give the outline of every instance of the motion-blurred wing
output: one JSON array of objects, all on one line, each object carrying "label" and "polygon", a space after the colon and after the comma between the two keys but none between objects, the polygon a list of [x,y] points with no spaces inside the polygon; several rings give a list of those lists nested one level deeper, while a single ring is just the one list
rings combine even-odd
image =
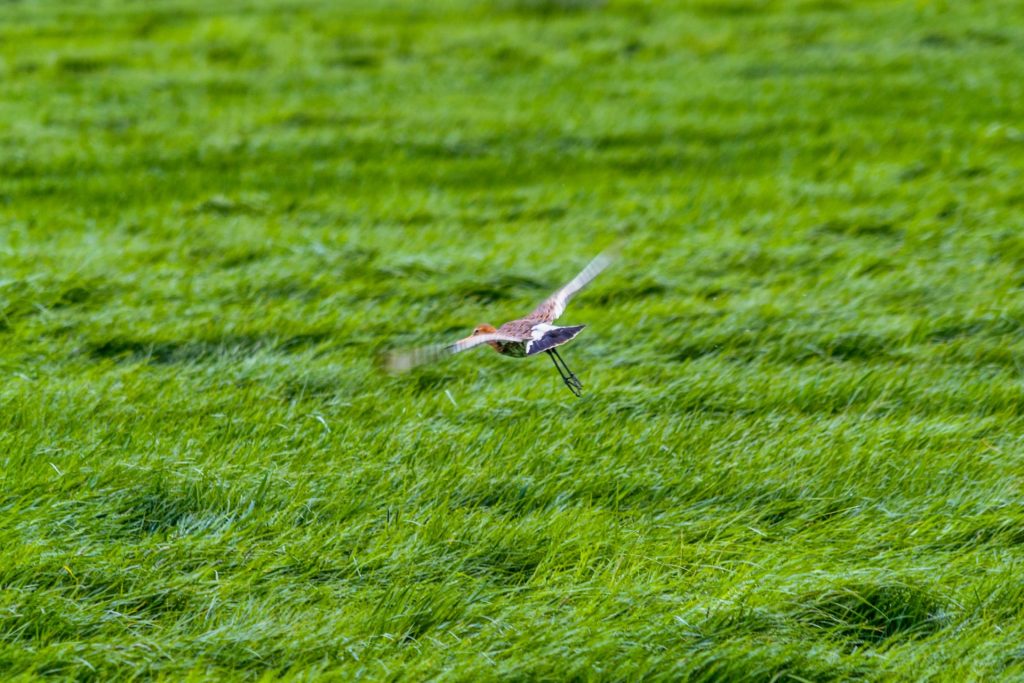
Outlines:
[{"label": "motion-blurred wing", "polygon": [[401,351],[394,351],[387,354],[385,358],[385,366],[388,371],[394,373],[406,372],[417,366],[438,360],[449,355],[470,349],[492,341],[522,341],[522,339],[512,335],[497,333],[488,333],[469,337],[447,345],[436,345]]},{"label": "motion-blurred wing", "polygon": [[605,251],[592,260],[578,275],[538,306],[528,318],[552,322],[562,315],[570,298],[603,271],[614,259],[614,251]]},{"label": "motion-blurred wing", "polygon": [[496,332],[476,335],[465,338],[447,346],[448,352],[453,353],[464,351],[488,342],[497,341],[515,342],[519,341],[523,341],[522,337],[503,333]]}]

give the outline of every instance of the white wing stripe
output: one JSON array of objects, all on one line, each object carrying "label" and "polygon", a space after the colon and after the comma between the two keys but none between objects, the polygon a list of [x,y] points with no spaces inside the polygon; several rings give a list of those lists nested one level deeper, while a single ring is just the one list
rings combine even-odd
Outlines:
[{"label": "white wing stripe", "polygon": [[534,343],[543,339],[547,333],[558,328],[559,327],[545,323],[540,323],[531,327],[531,340],[526,343],[525,351],[528,356]]}]

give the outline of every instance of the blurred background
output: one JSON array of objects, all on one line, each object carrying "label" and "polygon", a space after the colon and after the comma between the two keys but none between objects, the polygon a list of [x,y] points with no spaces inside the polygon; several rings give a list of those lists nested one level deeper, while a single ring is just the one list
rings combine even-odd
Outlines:
[{"label": "blurred background", "polygon": [[[637,262],[620,296],[657,306],[671,290],[673,307],[731,296],[745,306],[784,298],[787,315],[833,306],[881,283],[902,312],[910,304],[948,312],[951,298],[993,291],[986,276],[1016,277],[1019,217],[1020,94],[1017,3],[877,2],[742,0],[664,3],[575,0],[496,0],[492,2],[229,2],[215,6],[184,0],[153,3],[11,2],[3,9],[3,265],[16,279],[32,272],[27,306],[83,297],[103,306],[96,334],[122,309],[121,325],[156,315],[164,320],[127,337],[162,337],[170,313],[186,336],[209,336],[208,321],[241,337],[274,333],[280,323],[359,338],[436,322],[433,332],[475,324],[480,304],[506,295],[532,304],[609,240],[630,236]],[[410,295],[444,298],[442,309],[416,301],[385,312],[378,300]],[[254,299],[268,306],[262,323],[247,314]],[[975,259],[943,259],[948,253],[975,254]]]},{"label": "blurred background", "polygon": [[[622,679],[660,672],[677,679],[1020,676],[1020,567],[1024,224],[1024,4],[1017,1],[727,0],[143,1],[11,0],[0,3],[0,540],[0,671],[82,677],[274,675],[485,678]],[[563,355],[587,388],[577,402],[545,360],[513,362],[483,348],[401,377],[384,377],[373,364],[379,350],[447,341],[526,313],[606,246],[624,243],[622,258],[574,300],[562,322],[589,326]]]}]

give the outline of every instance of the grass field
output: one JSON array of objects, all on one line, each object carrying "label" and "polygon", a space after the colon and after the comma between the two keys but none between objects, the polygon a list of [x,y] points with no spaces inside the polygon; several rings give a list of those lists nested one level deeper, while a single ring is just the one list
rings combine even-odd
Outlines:
[{"label": "grass field", "polygon": [[[624,0],[97,2],[14,0],[0,6],[0,678],[118,679],[625,680],[1021,680],[1024,676],[1024,4],[1007,1],[695,0],[662,3]],[[573,399],[546,358],[516,361],[482,348],[398,377],[379,372],[380,351],[450,340],[523,314],[609,244],[624,243],[621,259],[574,300],[562,322],[590,325],[564,354],[587,388]]]}]

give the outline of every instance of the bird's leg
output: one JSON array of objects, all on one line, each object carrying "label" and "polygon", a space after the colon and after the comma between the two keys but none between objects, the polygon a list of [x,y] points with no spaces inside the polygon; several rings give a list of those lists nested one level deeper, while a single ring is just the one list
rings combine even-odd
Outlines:
[{"label": "bird's leg", "polygon": [[553,353],[560,362],[567,374],[566,382],[570,389],[575,389],[574,393],[579,396],[583,387],[582,383],[567,365],[560,355],[556,350],[552,349]]},{"label": "bird's leg", "polygon": [[562,360],[551,351],[546,352],[551,358],[563,381],[573,394],[580,397],[579,389],[574,386],[573,381],[575,378],[570,372],[568,375],[558,361]]},{"label": "bird's leg", "polygon": [[546,352],[548,356],[552,359],[552,361],[560,375],[564,382],[566,380],[566,376],[564,372],[555,357],[552,351],[550,350]]},{"label": "bird's leg", "polygon": [[563,381],[569,389],[575,396],[580,397],[583,385],[573,372],[569,369],[565,362],[554,348],[546,352],[550,355]]},{"label": "bird's leg", "polygon": [[561,365],[565,372],[565,377],[563,378],[567,386],[577,397],[581,396],[583,386],[582,383],[566,364],[564,360],[556,350],[552,348],[552,352]]}]

